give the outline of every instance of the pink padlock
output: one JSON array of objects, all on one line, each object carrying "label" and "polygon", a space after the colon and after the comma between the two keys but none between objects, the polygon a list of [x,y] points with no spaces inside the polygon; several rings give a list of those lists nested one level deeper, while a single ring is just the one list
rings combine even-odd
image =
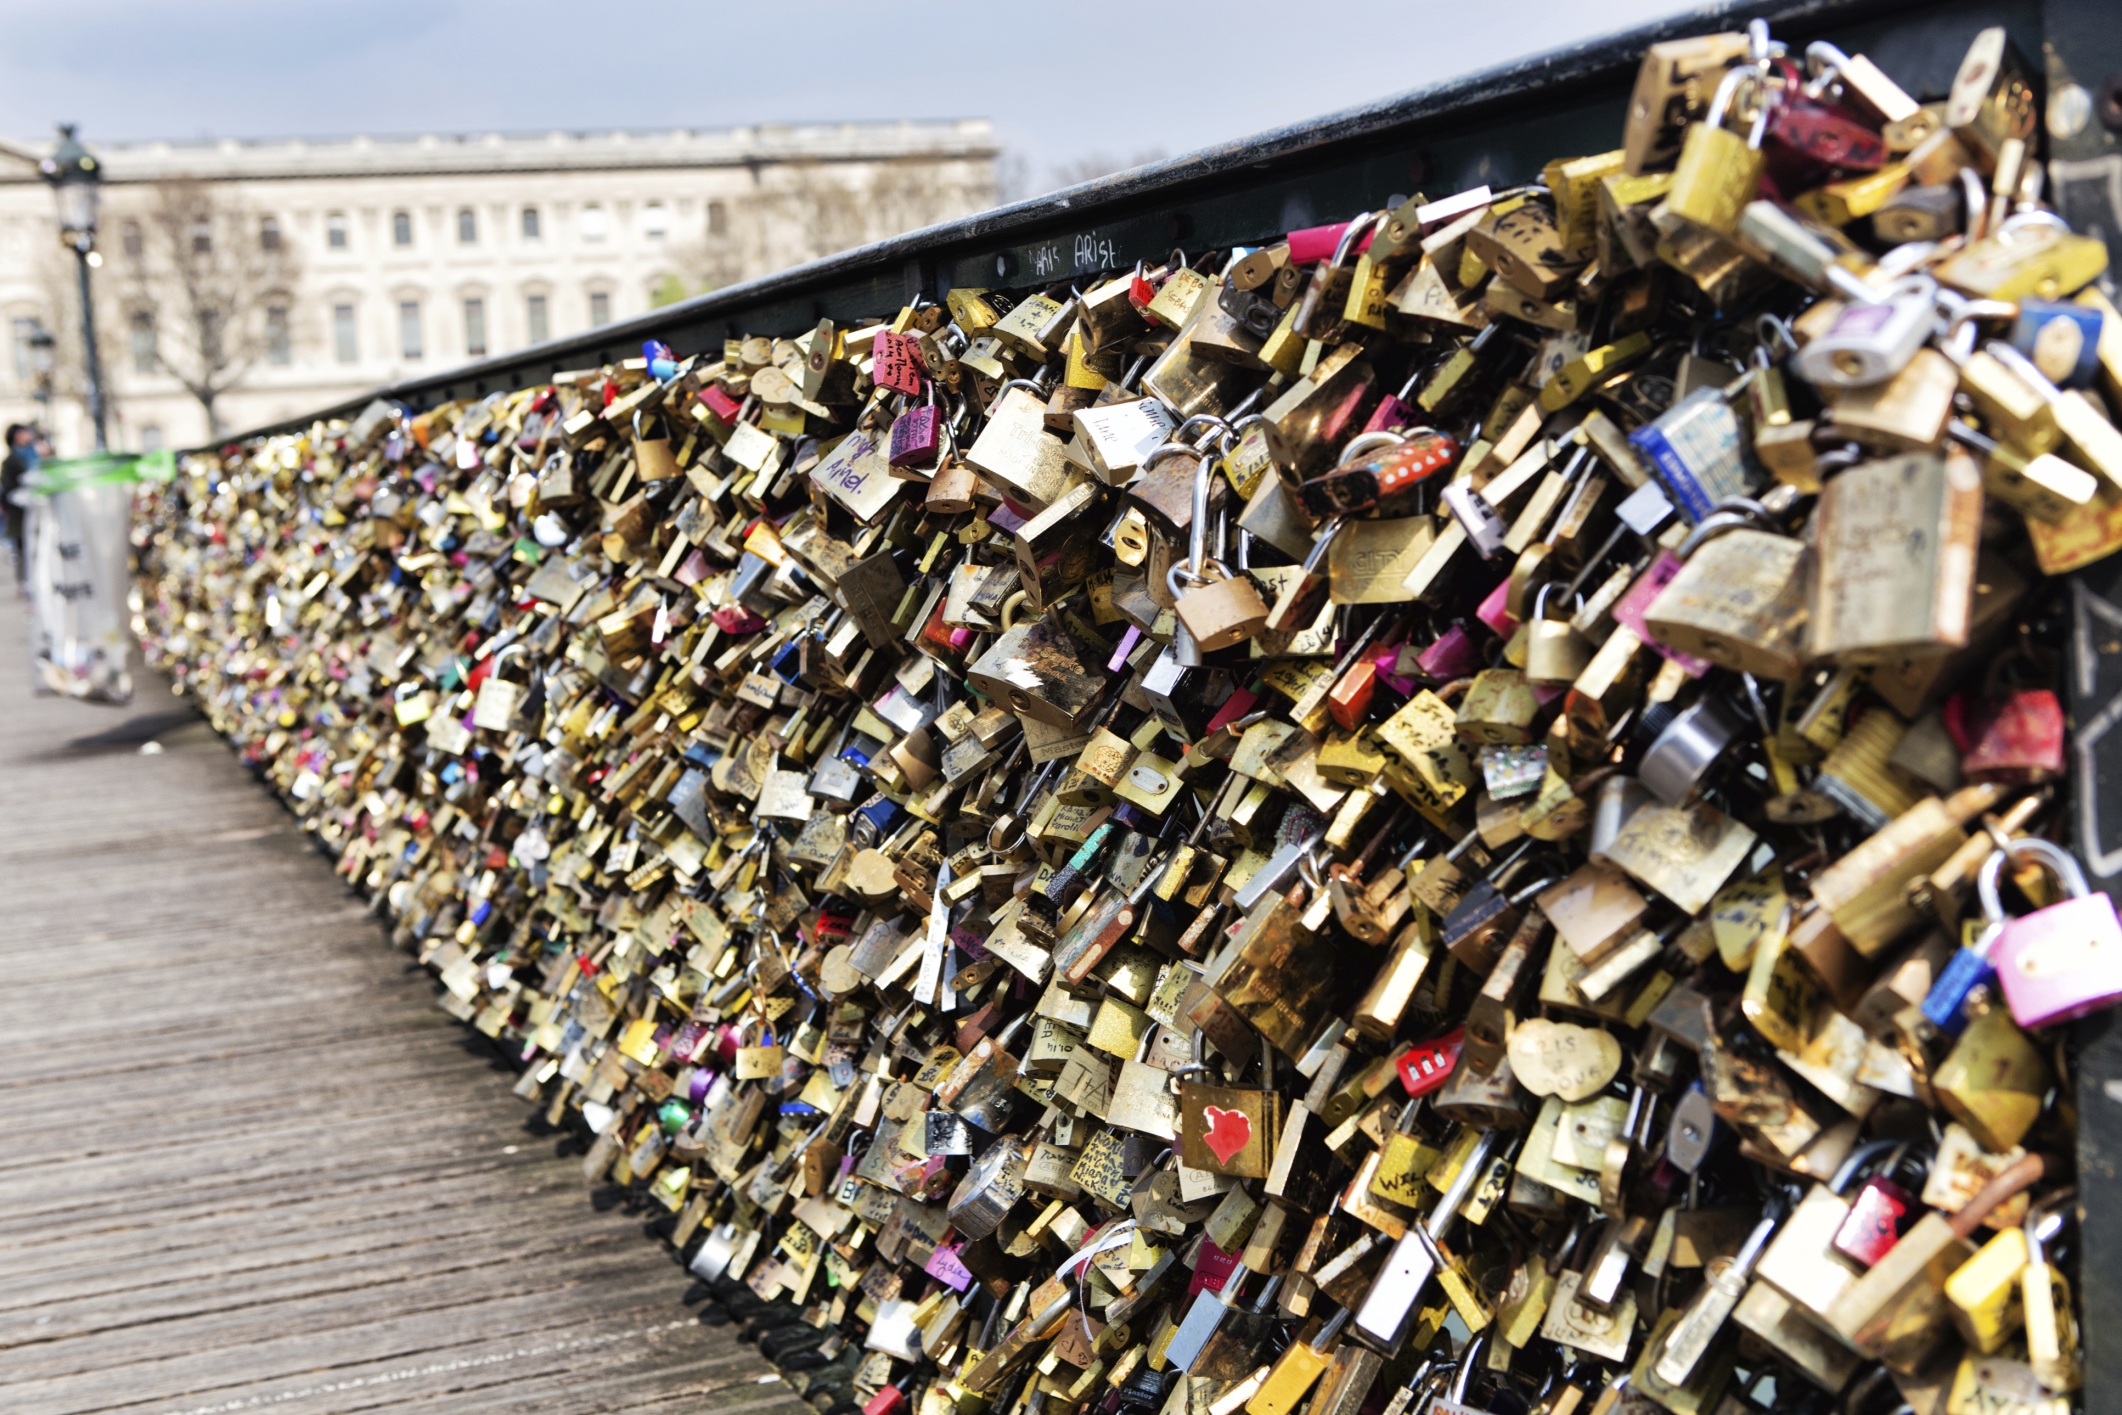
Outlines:
[{"label": "pink padlock", "polygon": [[1476,609],[1476,616],[1501,638],[1508,639],[1516,630],[1521,621],[1508,610],[1507,601],[1510,583],[1507,577],[1498,583]]},{"label": "pink padlock", "polygon": [[[1987,953],[2015,1023],[2030,1030],[2055,1025],[2122,1002],[2122,922],[2109,895],[2091,893],[2075,860],[2060,847],[2046,840],[2015,839],[1986,860],[1978,880],[1979,895],[1991,924],[1999,930]],[[2006,860],[2035,859],[2050,871],[2070,896],[2061,902],[2014,919],[2004,914],[1997,881]]]}]

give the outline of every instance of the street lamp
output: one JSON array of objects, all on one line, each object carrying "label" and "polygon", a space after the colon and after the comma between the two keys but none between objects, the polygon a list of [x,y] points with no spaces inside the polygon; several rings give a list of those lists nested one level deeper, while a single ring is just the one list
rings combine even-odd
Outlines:
[{"label": "street lamp", "polygon": [[100,161],[76,140],[73,124],[60,124],[61,142],[51,155],[41,161],[40,170],[52,188],[56,200],[62,243],[72,248],[77,260],[88,403],[98,452],[106,449],[106,414],[91,295],[90,268],[102,262],[95,245],[100,187],[103,176]]},{"label": "street lamp", "polygon": [[40,427],[48,432],[50,421],[49,405],[52,393],[52,378],[55,359],[55,337],[40,322],[35,323],[26,341],[28,346],[30,365],[35,381],[34,397],[40,406],[39,421]]}]

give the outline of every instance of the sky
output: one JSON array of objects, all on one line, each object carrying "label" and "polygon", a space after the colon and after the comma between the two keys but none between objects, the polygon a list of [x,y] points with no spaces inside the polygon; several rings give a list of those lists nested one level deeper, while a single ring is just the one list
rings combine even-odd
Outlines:
[{"label": "sky", "polygon": [[1255,0],[1183,5],[1147,0],[1066,18],[1054,10],[948,0],[913,5],[814,0],[773,3],[588,5],[550,0],[182,0],[0,0],[0,137],[38,139],[62,119],[77,122],[84,140],[727,126],[755,122],[988,117],[1005,152],[1011,195],[1030,195],[1075,177],[1235,139],[1694,8],[1674,0],[1486,0],[1322,11]]}]

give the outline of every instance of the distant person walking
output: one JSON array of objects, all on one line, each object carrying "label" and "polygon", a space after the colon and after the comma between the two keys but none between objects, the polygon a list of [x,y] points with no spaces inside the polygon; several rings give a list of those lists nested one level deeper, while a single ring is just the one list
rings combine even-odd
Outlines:
[{"label": "distant person walking", "polygon": [[0,507],[4,507],[6,538],[12,549],[18,587],[25,583],[27,571],[25,539],[26,508],[17,504],[15,496],[39,461],[38,437],[35,429],[27,425],[15,424],[7,428],[5,458],[0,463]]}]

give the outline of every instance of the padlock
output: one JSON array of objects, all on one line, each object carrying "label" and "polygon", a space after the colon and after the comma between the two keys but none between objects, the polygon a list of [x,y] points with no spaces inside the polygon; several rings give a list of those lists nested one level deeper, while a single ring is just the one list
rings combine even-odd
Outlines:
[{"label": "padlock", "polygon": [[[1900,1143],[1887,1157],[1881,1171],[1866,1176],[1851,1199],[1848,1215],[1836,1231],[1833,1242],[1835,1250],[1866,1268],[1878,1263],[1917,1219],[1919,1182],[1926,1158],[1912,1155],[1906,1142]],[[1896,1181],[1896,1177],[1907,1173],[1912,1165],[1915,1171],[1909,1180],[1917,1186],[1913,1190]]]},{"label": "padlock", "polygon": [[934,390],[931,384],[925,403],[907,408],[892,422],[888,443],[887,464],[894,468],[919,468],[934,464],[942,450],[947,431],[941,411],[934,402]]},{"label": "padlock", "polygon": [[[1850,172],[1874,172],[1886,162],[1889,152],[1881,132],[1842,106],[1826,101],[1826,91],[1841,77],[1839,65],[1830,60],[1815,69],[1812,79],[1800,85],[1795,67],[1785,60],[1777,62],[1783,88],[1772,110],[1763,144],[1769,172],[1781,189],[1786,191],[1828,169]],[[1893,88],[1891,81],[1878,73],[1886,88]],[[1808,61],[1815,58],[1815,49],[1808,47]]]},{"label": "padlock", "polygon": [[1489,501],[1465,481],[1453,481],[1440,494],[1440,501],[1466,539],[1483,561],[1491,559],[1503,549],[1508,528]]},{"label": "padlock", "polygon": [[2105,326],[2102,311],[2082,304],[2025,299],[2019,301],[2010,339],[2012,347],[2030,361],[2041,374],[2060,389],[2090,388],[2097,381],[2100,365],[2098,350]]},{"label": "padlock", "polygon": [[754,1018],[747,1025],[746,1030],[756,1029],[759,1040],[750,1044],[739,1044],[736,1048],[733,1073],[739,1080],[776,1079],[782,1074],[784,1050],[774,1039],[774,1034],[763,1019]]},{"label": "padlock", "polygon": [[1244,1407],[1246,1415],[1290,1415],[1329,1367],[1331,1352],[1351,1312],[1344,1306],[1309,1340],[1293,1341],[1284,1351]]},{"label": "padlock", "polygon": [[1542,587],[1535,599],[1533,615],[1527,626],[1529,635],[1524,671],[1525,681],[1536,686],[1559,686],[1575,683],[1592,658],[1592,646],[1568,619],[1549,618],[1546,608],[1550,592],[1560,587],[1550,584]]},{"label": "padlock", "polygon": [[1789,536],[1753,529],[1759,519],[1750,514],[1719,512],[1706,517],[1679,547],[1682,566],[1643,612],[1643,624],[1659,644],[1741,672],[1787,680],[1796,678],[1806,658],[1805,623],[1807,617],[1806,546]]},{"label": "padlock", "polygon": [[[1751,66],[1732,69],[1722,78],[1703,120],[1687,128],[1674,169],[1672,185],[1665,200],[1670,212],[1709,231],[1727,235],[1736,229],[1741,210],[1755,197],[1766,163],[1760,147],[1767,130],[1772,102],[1763,72]],[[1743,92],[1754,106],[1744,136],[1722,126]]]},{"label": "padlock", "polygon": [[2024,1034],[2001,1009],[1992,1008],[1974,1017],[1930,1080],[1939,1102],[1990,1152],[2011,1150],[2039,1117],[2052,1079],[2047,1063]]},{"label": "padlock", "polygon": [[[1676,715],[1657,714],[1666,719],[1638,765],[1638,781],[1654,795],[1671,806],[1682,804],[1696,795],[1713,769],[1747,724],[1735,706],[1722,698],[1706,695]],[[1653,713],[1647,711],[1643,720],[1649,721]]]},{"label": "padlock", "polygon": [[1244,1089],[1181,1078],[1177,1088],[1181,1162],[1191,1169],[1258,1179],[1267,1175],[1279,1141],[1283,1098],[1270,1084],[1272,1067],[1261,1079],[1265,1089]]},{"label": "padlock", "polygon": [[1744,1292],[1752,1270],[1788,1208],[1787,1202],[1773,1203],[1749,1234],[1737,1255],[1730,1259],[1714,1258],[1705,1269],[1705,1283],[1655,1350],[1654,1369],[1659,1379],[1673,1386],[1685,1386]]},{"label": "padlock", "polygon": [[2015,785],[2034,785],[2060,775],[2064,769],[2065,714],[2055,693],[2045,688],[2010,687],[1999,691],[1998,672],[2013,660],[1994,663],[1980,697],[1963,690],[1944,704],[1944,724],[1962,750],[1961,770],[1967,779]]},{"label": "padlock", "polygon": [[1521,919],[1524,903],[1559,882],[1559,873],[1530,870],[1538,877],[1526,884],[1512,884],[1507,892],[1490,878],[1479,880],[1441,922],[1439,940],[1456,959],[1479,975],[1485,976],[1495,964]]},{"label": "padlock", "polygon": [[2020,1274],[2028,1363],[2037,1379],[2050,1391],[2067,1393],[2079,1389],[2084,1379],[2078,1352],[2079,1334],[2076,1312],[2068,1282],[2047,1257],[2048,1246],[2069,1220],[2078,1195],[2074,1187],[2067,1187],[2030,1206],[2023,1227],[2028,1259]]},{"label": "padlock", "polygon": [[1296,334],[1308,339],[1337,342],[1344,327],[1346,306],[1355,287],[1356,271],[1351,263],[1358,247],[1390,212],[1366,212],[1347,223],[1329,257],[1318,262],[1295,308],[1293,327]]},{"label": "padlock", "polygon": [[[2025,1028],[2049,1027],[2122,1002],[2122,925],[2110,895],[2090,893],[2074,858],[2048,842],[2023,837],[2007,844],[1984,865],[1978,885],[1986,914],[1999,928],[1986,953],[2014,1020]],[[2052,873],[2068,896],[2061,902],[2014,919],[2004,919],[1997,880],[2006,860],[2035,859]]]},{"label": "padlock", "polygon": [[[1303,482],[1298,489],[1298,502],[1314,519],[1325,520],[1338,515],[1372,510],[1430,485],[1451,466],[1461,450],[1455,438],[1431,428],[1419,427],[1391,434],[1366,432],[1345,446],[1333,470]],[[1373,438],[1386,438],[1382,445]]]},{"label": "padlock", "polygon": [[1186,580],[1186,568],[1175,565],[1171,572],[1177,600],[1176,614],[1202,652],[1215,652],[1254,637],[1267,627],[1268,608],[1251,580],[1241,573],[1233,573],[1216,561],[1206,563],[1216,573],[1198,577],[1181,590],[1177,587]]},{"label": "padlock", "polygon": [[526,685],[505,680],[501,675],[503,662],[513,655],[523,652],[524,646],[519,642],[504,647],[496,652],[487,666],[486,677],[480,682],[474,703],[472,717],[473,725],[480,729],[501,732],[511,730],[525,697]]},{"label": "padlock", "polygon": [[1945,457],[1915,454],[1862,463],[1825,481],[1815,524],[1816,565],[1810,615],[1810,652],[1838,663],[1863,664],[1942,654],[1966,645],[1972,623],[1972,567],[1978,548],[1983,482],[1971,459],[1956,453]]},{"label": "padlock", "polygon": [[1931,335],[1938,308],[1937,287],[1928,277],[1907,277],[1882,291],[1874,303],[1849,303],[1843,307],[1832,325],[1809,340],[1796,356],[1797,370],[1815,384],[1835,388],[1853,388],[1883,383],[1904,368]]},{"label": "padlock", "polygon": [[654,483],[668,480],[682,475],[676,455],[672,448],[667,426],[657,419],[659,436],[651,436],[648,426],[650,415],[647,410],[636,410],[632,420],[632,444],[638,475],[643,483]]}]

